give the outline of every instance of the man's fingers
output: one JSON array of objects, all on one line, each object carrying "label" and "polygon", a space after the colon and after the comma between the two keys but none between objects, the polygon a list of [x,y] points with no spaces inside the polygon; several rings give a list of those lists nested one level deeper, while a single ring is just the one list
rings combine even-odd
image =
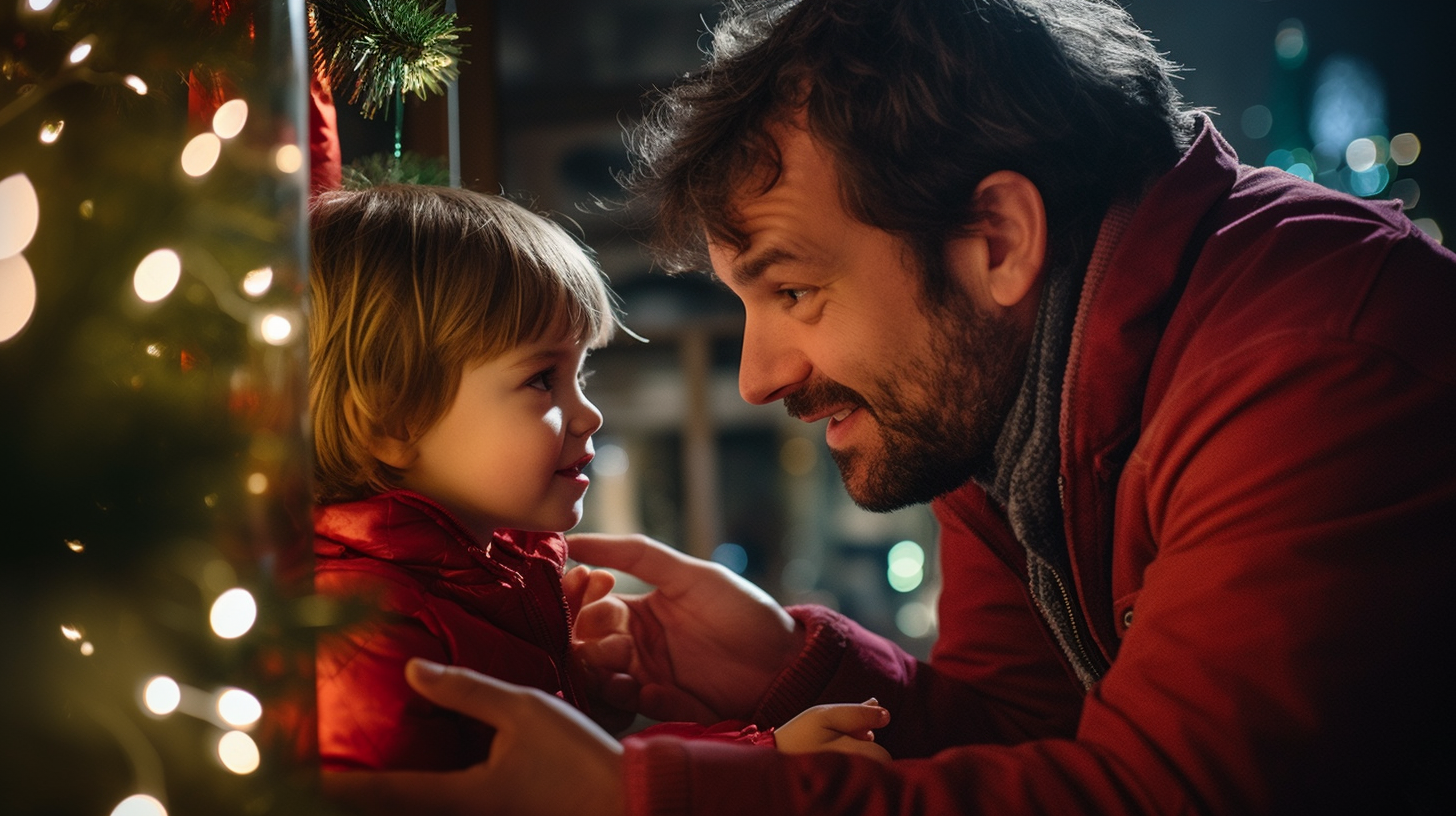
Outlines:
[{"label": "man's fingers", "polygon": [[405,673],[409,685],[422,696],[438,705],[467,715],[499,729],[509,724],[505,711],[523,692],[521,688],[462,667],[446,666],[420,658],[413,658],[406,664]]},{"label": "man's fingers", "polygon": [[641,535],[608,535],[588,533],[579,533],[567,536],[569,550],[572,558],[599,567],[614,569],[630,574],[650,584],[660,586],[671,583],[678,578],[683,567],[692,563],[691,559],[662,543]]}]

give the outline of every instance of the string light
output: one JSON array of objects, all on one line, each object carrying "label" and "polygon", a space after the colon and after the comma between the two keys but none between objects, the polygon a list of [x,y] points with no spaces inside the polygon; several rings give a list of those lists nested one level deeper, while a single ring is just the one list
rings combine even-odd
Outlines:
[{"label": "string light", "polygon": [[258,746],[245,732],[233,730],[224,733],[218,741],[217,754],[224,767],[235,774],[244,775],[251,773],[259,767],[261,758]]},{"label": "string light", "polygon": [[145,81],[135,75],[127,75],[122,82],[139,95],[146,95],[149,89]]},{"label": "string light", "polygon": [[28,323],[34,312],[37,300],[37,290],[34,275],[24,255],[16,254],[6,258],[0,258],[0,342],[5,342],[19,334]]},{"label": "string light", "polygon": [[39,140],[44,144],[52,144],[58,140],[60,136],[65,124],[63,120],[57,120],[44,123],[39,134]]},{"label": "string light", "polygon": [[135,794],[123,799],[113,810],[109,816],[167,816],[167,810],[159,800],[152,796],[145,794]]},{"label": "string light", "polygon": [[39,202],[34,186],[23,172],[0,180],[0,232],[0,258],[6,258],[19,253],[27,247],[37,231],[39,222]]},{"label": "string light", "polygon": [[248,105],[243,99],[233,99],[221,105],[213,116],[212,127],[215,134],[222,139],[231,139],[240,133],[246,122],[248,114]]},{"label": "string light", "polygon": [[180,258],[174,250],[164,248],[155,250],[144,257],[135,270],[133,284],[136,293],[144,302],[156,302],[168,296],[180,281],[181,265]]},{"label": "string light", "polygon": [[78,64],[86,59],[91,53],[93,49],[93,39],[88,37],[82,40],[75,45],[68,56],[68,61],[72,64]]},{"label": "string light", "polygon": [[279,147],[274,154],[275,165],[281,173],[290,174],[298,172],[303,167],[303,153],[297,145],[288,144]]},{"label": "string light", "polygon": [[199,134],[191,139],[181,153],[181,165],[185,173],[193,177],[200,177],[211,171],[220,157],[221,149],[221,140],[217,134],[209,132]]},{"label": "string light", "polygon": [[165,716],[172,713],[179,707],[182,697],[181,686],[173,679],[164,675],[159,675],[150,679],[144,688],[143,701],[147,710],[158,716]]},{"label": "string light", "polygon": [[60,628],[62,634],[67,640],[74,641],[80,641],[84,636],[82,631],[79,627],[70,625],[62,625]]},{"label": "string light", "polygon": [[274,274],[272,267],[265,266],[248,272],[243,277],[241,287],[245,294],[254,297],[260,297],[270,289],[273,282]]},{"label": "string light", "polygon": [[211,627],[218,636],[227,639],[235,639],[249,631],[256,619],[257,605],[251,593],[241,588],[233,588],[221,594],[213,604],[210,614]]},{"label": "string light", "polygon": [[253,725],[261,718],[262,712],[261,702],[252,694],[240,688],[229,688],[219,693],[216,704],[216,710],[219,717],[228,724],[240,728],[244,728]]},{"label": "string light", "polygon": [[66,546],[73,552],[80,553],[84,551],[85,547],[81,541],[74,539],[69,539],[65,541]]},{"label": "string light", "polygon": [[260,322],[260,335],[265,342],[271,345],[278,346],[285,345],[293,334],[293,324],[287,317],[276,313],[269,313]]}]

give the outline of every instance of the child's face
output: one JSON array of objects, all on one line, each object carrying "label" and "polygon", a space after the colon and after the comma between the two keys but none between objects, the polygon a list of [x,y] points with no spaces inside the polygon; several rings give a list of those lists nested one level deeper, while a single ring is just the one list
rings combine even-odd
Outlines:
[{"label": "child's face", "polygon": [[412,461],[403,470],[402,486],[426,495],[446,506],[482,538],[498,527],[536,531],[564,531],[578,524],[589,479],[582,471],[593,456],[592,434],[602,426],[602,415],[581,391],[581,376],[587,348],[568,334],[549,332],[541,340],[516,347],[498,358],[466,366],[457,394],[443,417],[417,440]]}]

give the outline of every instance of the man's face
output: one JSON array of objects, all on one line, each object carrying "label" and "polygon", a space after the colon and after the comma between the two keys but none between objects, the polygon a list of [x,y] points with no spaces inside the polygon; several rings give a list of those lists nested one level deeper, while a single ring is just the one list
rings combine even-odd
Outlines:
[{"label": "man's face", "polygon": [[803,129],[785,125],[773,132],[781,151],[782,171],[774,187],[737,203],[748,243],[742,254],[721,243],[708,247],[713,270],[744,302],[746,318],[740,379],[742,397],[755,405],[782,399],[789,414],[809,422],[827,418],[826,440],[851,497],[866,509],[885,511],[928,500],[960,486],[989,456],[1020,382],[1028,332],[990,309],[983,310],[953,274],[946,302],[927,305],[921,293],[920,264],[901,239],[852,219],[841,206],[832,160]]}]

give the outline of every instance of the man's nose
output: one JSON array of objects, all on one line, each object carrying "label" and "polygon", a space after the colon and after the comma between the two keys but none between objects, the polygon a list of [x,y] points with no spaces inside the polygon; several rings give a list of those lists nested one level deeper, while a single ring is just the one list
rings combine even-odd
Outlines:
[{"label": "man's nose", "polygon": [[812,369],[808,359],[786,335],[768,330],[750,318],[745,324],[739,374],[740,393],[744,400],[752,404],[766,404],[779,400],[798,389],[808,378]]}]

